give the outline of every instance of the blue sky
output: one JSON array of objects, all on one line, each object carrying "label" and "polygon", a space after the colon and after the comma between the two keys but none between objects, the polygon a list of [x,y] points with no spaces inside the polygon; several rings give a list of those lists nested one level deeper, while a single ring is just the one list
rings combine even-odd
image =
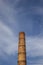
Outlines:
[{"label": "blue sky", "polygon": [[27,55],[26,53],[27,57],[27,65],[43,65],[43,0],[0,0],[0,65],[17,65],[17,60],[18,46],[18,40],[19,32],[24,31],[26,35],[26,49]]}]

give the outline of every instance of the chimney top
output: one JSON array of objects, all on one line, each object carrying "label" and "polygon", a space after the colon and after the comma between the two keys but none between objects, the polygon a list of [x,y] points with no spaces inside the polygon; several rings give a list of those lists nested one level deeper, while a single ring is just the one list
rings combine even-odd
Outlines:
[{"label": "chimney top", "polygon": [[21,32],[18,34],[25,34],[25,32]]},{"label": "chimney top", "polygon": [[24,32],[20,32],[19,34],[19,38],[25,38],[25,33]]}]

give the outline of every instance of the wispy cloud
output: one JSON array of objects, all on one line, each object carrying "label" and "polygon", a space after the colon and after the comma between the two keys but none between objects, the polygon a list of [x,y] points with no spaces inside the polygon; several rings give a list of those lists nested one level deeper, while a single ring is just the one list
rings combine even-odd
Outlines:
[{"label": "wispy cloud", "polygon": [[14,55],[17,50],[17,39],[15,35],[10,28],[5,25],[5,24],[0,21],[0,55],[3,55],[3,52],[7,53],[9,56],[9,54],[13,54],[14,52]]},{"label": "wispy cloud", "polygon": [[15,16],[16,11],[14,9],[4,2],[4,0],[0,0],[0,21],[1,19],[3,23],[4,23],[8,26],[16,33],[17,30],[18,32],[19,26],[18,21],[16,19],[16,14]]},{"label": "wispy cloud", "polygon": [[32,65],[30,64],[35,65],[40,65],[38,64],[42,65],[43,63],[43,37],[40,37],[40,34],[39,36],[31,37],[27,37],[26,41],[26,45],[27,57],[27,64]]},{"label": "wispy cloud", "polygon": [[43,49],[43,36],[42,38],[37,36],[35,37],[27,37],[27,42],[26,40],[27,44],[27,54],[29,54],[31,56],[43,56],[43,51],[42,53]]}]

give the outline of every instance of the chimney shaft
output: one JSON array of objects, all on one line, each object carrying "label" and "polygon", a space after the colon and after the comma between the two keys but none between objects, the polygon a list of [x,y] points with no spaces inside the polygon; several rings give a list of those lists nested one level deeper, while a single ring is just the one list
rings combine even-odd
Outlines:
[{"label": "chimney shaft", "polygon": [[24,32],[20,32],[19,35],[19,39],[18,50],[18,65],[26,65],[26,50],[25,39],[25,33]]}]

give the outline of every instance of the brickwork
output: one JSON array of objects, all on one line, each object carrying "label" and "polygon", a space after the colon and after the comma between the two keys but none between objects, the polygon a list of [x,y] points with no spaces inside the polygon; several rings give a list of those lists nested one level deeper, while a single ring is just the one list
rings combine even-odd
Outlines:
[{"label": "brickwork", "polygon": [[24,32],[20,32],[19,34],[19,38],[18,49],[18,65],[26,65],[26,49],[25,38],[25,33]]}]

